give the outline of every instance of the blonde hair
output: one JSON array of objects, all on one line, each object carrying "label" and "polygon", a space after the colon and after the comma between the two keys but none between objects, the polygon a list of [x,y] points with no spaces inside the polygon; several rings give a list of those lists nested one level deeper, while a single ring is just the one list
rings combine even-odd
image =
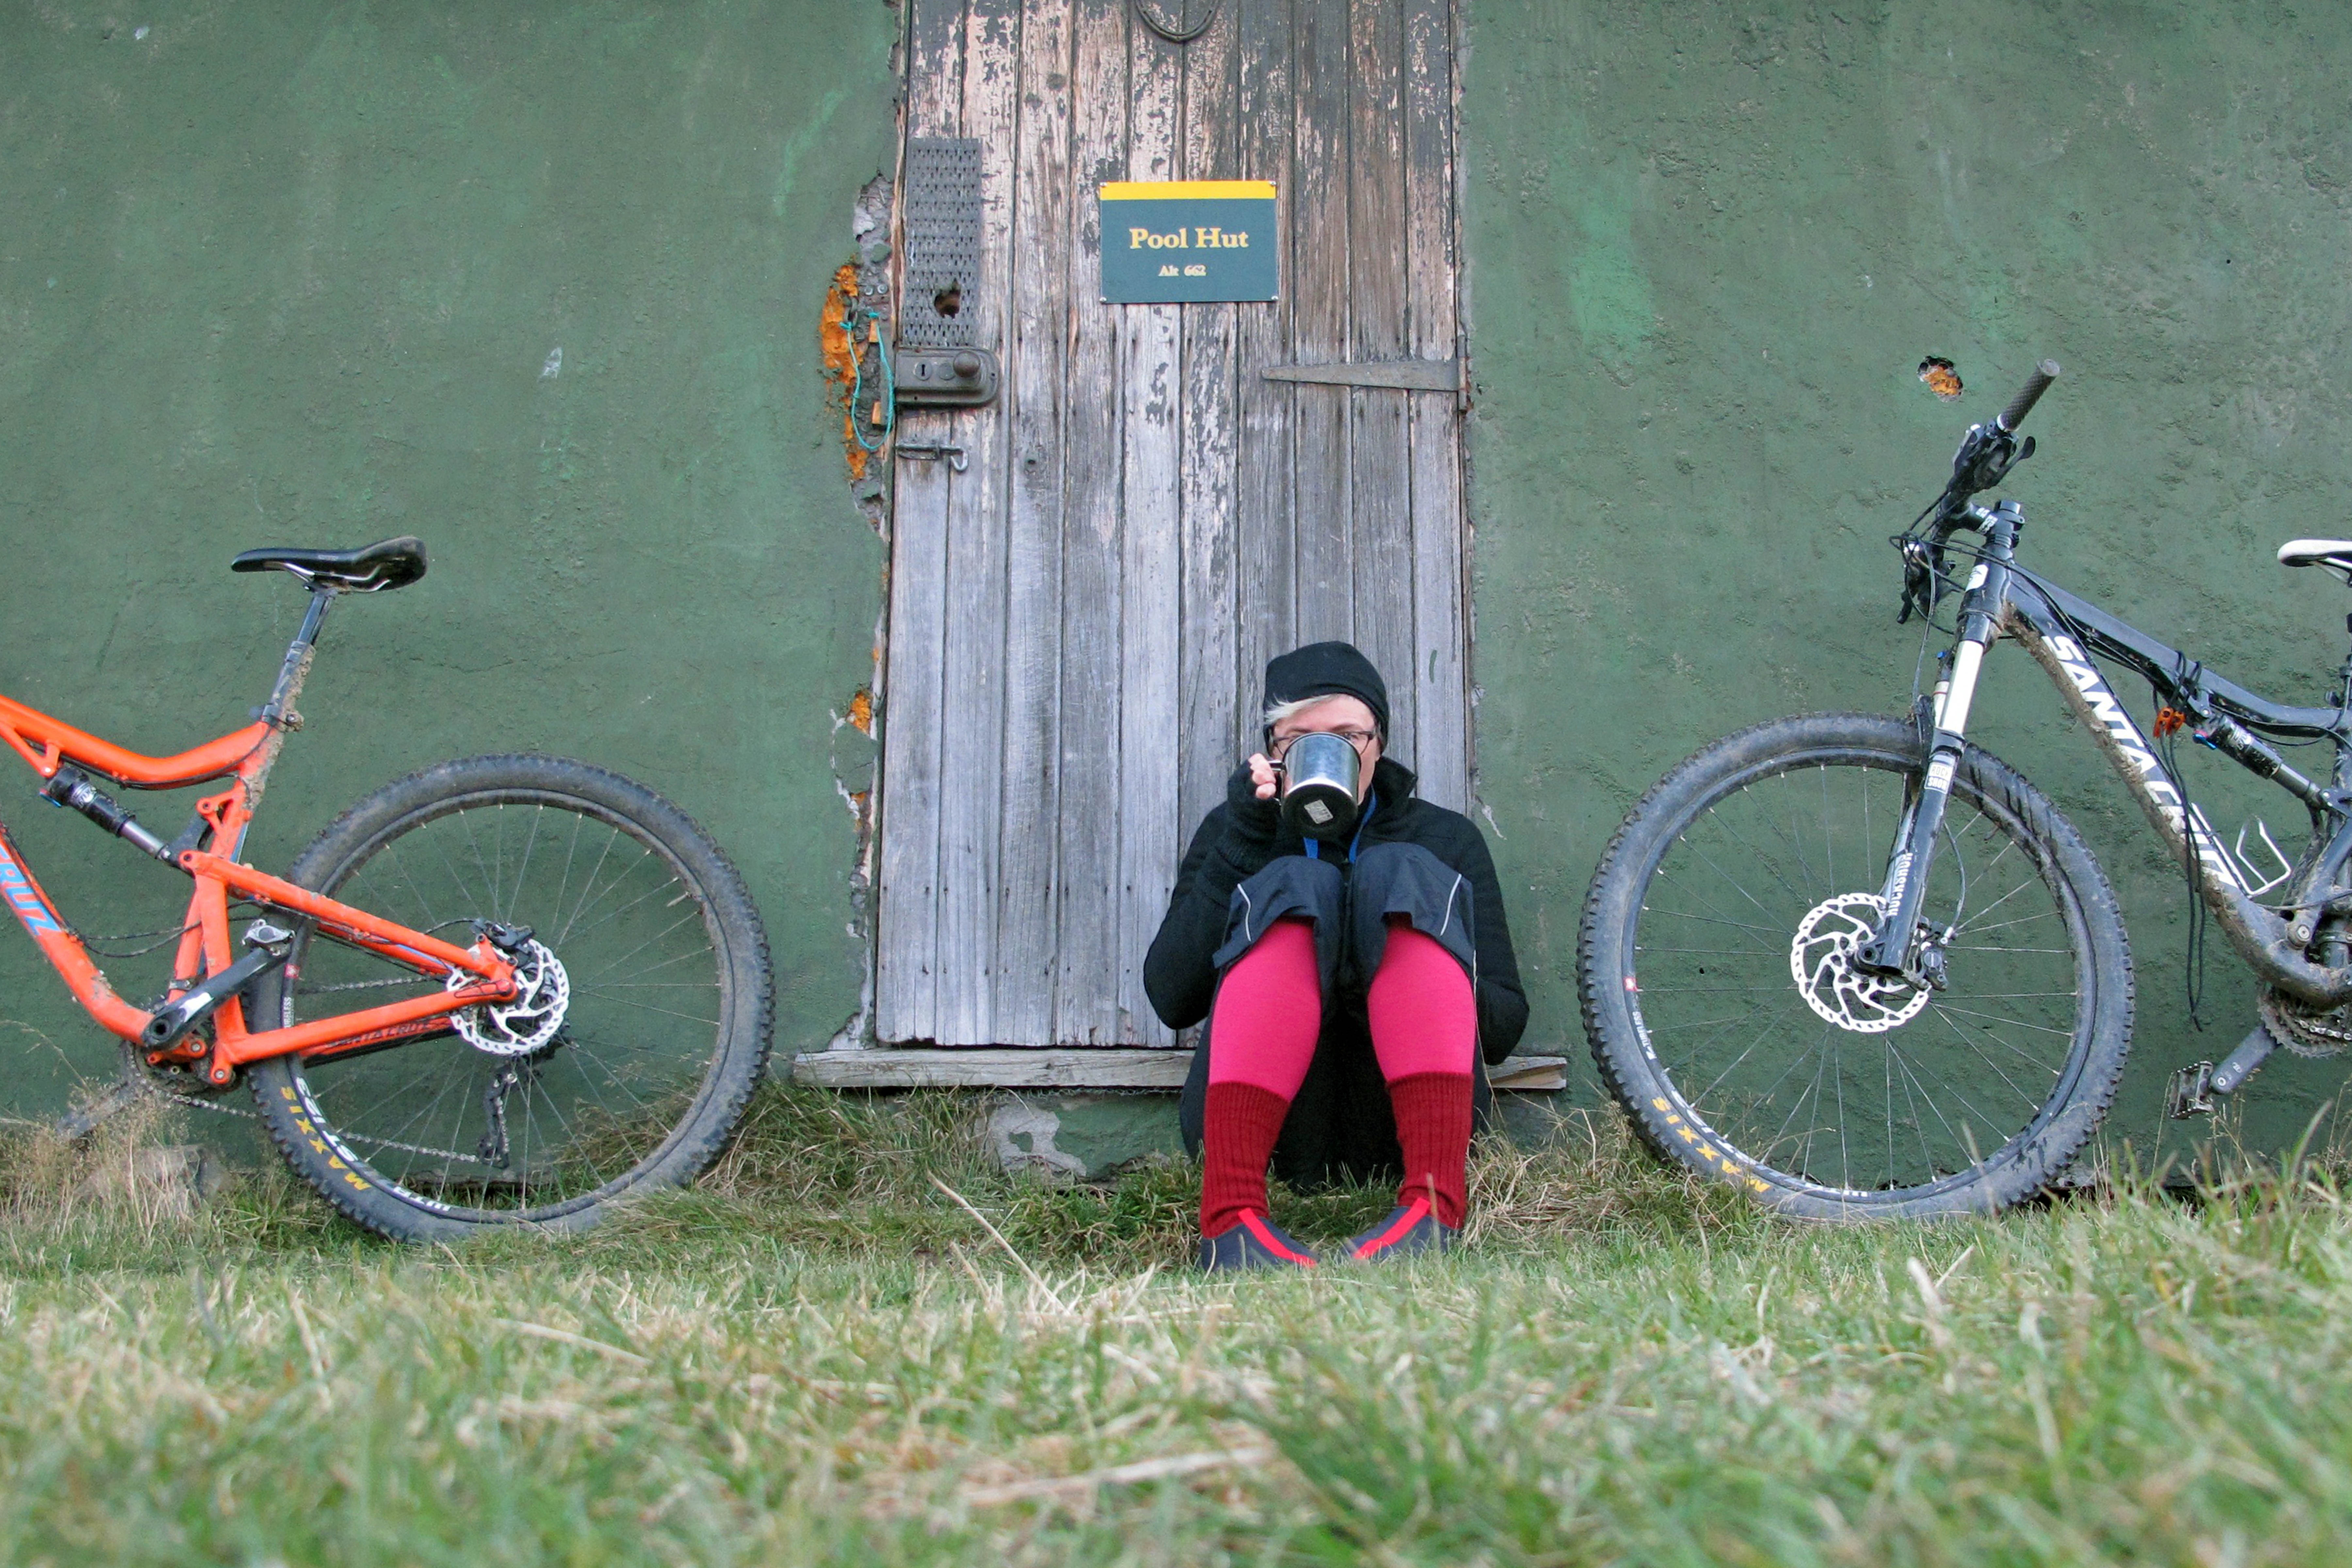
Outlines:
[{"label": "blonde hair", "polygon": [[[1267,704],[1263,710],[1262,722],[1268,731],[1284,721],[1333,700],[1351,697],[1348,692],[1329,692],[1278,702]],[[1375,718],[1374,733],[1381,733],[1382,728]]]},{"label": "blonde hair", "polygon": [[1262,722],[1269,729],[1286,720],[1345,694],[1341,693],[1327,693],[1267,704],[1263,711]]}]

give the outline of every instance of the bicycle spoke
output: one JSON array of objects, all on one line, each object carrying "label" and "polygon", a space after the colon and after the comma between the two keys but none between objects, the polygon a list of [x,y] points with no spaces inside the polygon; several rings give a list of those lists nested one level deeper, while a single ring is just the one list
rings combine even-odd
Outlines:
[{"label": "bicycle spoke", "polygon": [[[1641,1008],[1657,1065],[1703,1124],[1758,1164],[1841,1191],[1905,1193],[1958,1178],[2026,1131],[2057,1092],[2074,1046],[2082,994],[2074,975],[2080,951],[2035,849],[1997,804],[1957,790],[1930,868],[1921,915],[1931,931],[1957,925],[1945,951],[1944,987],[1916,997],[1900,984],[1858,976],[1887,999],[1844,1026],[1819,1014],[1799,985],[1829,986],[1825,941],[1850,928],[1876,890],[1900,816],[1880,795],[1911,788],[1903,769],[1876,764],[1804,765],[1746,779],[1696,814],[1666,850],[1640,904],[1630,947],[1639,965]],[[1815,999],[1832,1014],[1853,1004],[1823,990]],[[1790,967],[1801,927],[1811,932],[1796,973]]]},{"label": "bicycle spoke", "polygon": [[[701,1086],[728,1002],[706,905],[665,856],[611,819],[542,801],[502,799],[456,807],[401,832],[355,866],[332,895],[362,907],[393,909],[424,931],[478,917],[532,930],[568,971],[568,1015],[555,1038],[524,1057],[496,1056],[451,1033],[347,1058],[321,1058],[300,1068],[313,1101],[380,1178],[459,1210],[531,1215],[605,1190],[665,1144],[678,1113]],[[424,994],[439,984],[391,960],[312,935],[293,996],[298,1019],[318,1019],[348,1006],[341,991],[410,986]],[[505,1149],[504,1163],[466,1152]]]}]

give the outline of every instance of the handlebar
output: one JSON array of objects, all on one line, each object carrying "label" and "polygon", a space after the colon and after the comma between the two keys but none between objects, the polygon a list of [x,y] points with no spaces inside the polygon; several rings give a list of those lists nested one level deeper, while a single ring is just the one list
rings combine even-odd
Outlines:
[{"label": "handlebar", "polygon": [[1945,542],[1955,529],[1977,527],[1983,514],[1970,506],[1971,498],[2000,484],[2015,463],[2033,455],[2034,438],[2017,439],[2014,432],[2062,372],[2058,363],[2044,359],[1992,423],[1970,425],[1954,458],[1952,474],[1943,491],[1895,542],[1906,560],[1906,584],[1899,621],[1907,621],[1915,611],[1926,615],[1948,589],[1942,567]]},{"label": "handlebar", "polygon": [[1996,419],[2002,433],[2013,433],[2061,373],[2061,367],[2055,361],[2044,359]]}]

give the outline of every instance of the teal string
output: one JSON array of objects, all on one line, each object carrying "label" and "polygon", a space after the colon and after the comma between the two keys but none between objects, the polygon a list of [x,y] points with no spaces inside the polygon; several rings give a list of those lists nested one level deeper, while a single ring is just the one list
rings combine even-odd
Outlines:
[{"label": "teal string", "polygon": [[[895,389],[894,375],[887,342],[867,342],[867,326],[881,322],[880,312],[860,303],[860,321],[850,330],[853,347],[853,384],[849,405],[853,437],[866,453],[877,453],[887,441],[895,426]],[[882,405],[886,414],[874,441],[868,443],[861,432],[865,351],[870,345],[875,351],[883,387]]]}]

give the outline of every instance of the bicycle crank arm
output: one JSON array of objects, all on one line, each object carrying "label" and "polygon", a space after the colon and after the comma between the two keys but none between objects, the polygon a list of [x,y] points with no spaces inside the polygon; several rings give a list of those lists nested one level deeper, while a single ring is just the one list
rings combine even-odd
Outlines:
[{"label": "bicycle crank arm", "polygon": [[290,951],[282,940],[268,945],[257,945],[232,964],[158,1009],[141,1033],[141,1044],[152,1052],[171,1047],[255,978],[286,963]]},{"label": "bicycle crank arm", "polygon": [[2278,1046],[2266,1026],[2258,1025],[2218,1068],[2210,1062],[2200,1062],[2175,1071],[2167,1088],[2167,1115],[2173,1120],[2185,1120],[2217,1110],[2213,1100],[2235,1094],[2262,1067]]}]

